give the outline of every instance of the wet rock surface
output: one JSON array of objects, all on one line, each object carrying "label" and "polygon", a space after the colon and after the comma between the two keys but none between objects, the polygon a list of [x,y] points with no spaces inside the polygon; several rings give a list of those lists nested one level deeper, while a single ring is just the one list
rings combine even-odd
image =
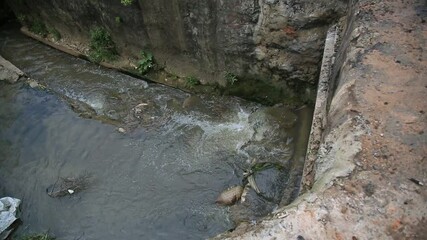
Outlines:
[{"label": "wet rock surface", "polygon": [[260,192],[259,195],[268,201],[277,204],[281,202],[284,186],[286,186],[287,180],[288,171],[283,167],[276,165],[255,173],[254,174],[254,179],[258,188]]},{"label": "wet rock surface", "polygon": [[247,170],[243,181],[244,187],[240,193],[240,201],[230,208],[232,220],[237,224],[241,224],[243,222],[248,222],[255,221],[268,214],[278,207],[282,200],[284,190],[288,184],[289,176],[289,170],[279,164],[267,162],[253,164],[251,168]]}]

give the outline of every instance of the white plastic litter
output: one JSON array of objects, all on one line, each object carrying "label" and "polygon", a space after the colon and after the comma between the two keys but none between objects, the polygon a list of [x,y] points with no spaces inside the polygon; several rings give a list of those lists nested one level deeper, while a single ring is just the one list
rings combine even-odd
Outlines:
[{"label": "white plastic litter", "polygon": [[0,199],[0,239],[4,239],[8,236],[11,231],[12,230],[8,229],[17,219],[16,215],[17,215],[18,208],[21,202],[21,200],[14,198],[9,197],[5,197]]}]

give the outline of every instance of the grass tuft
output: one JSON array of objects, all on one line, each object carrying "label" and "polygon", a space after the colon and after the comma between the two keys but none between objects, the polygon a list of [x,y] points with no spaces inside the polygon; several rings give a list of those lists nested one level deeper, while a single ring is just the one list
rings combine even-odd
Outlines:
[{"label": "grass tuft", "polygon": [[185,86],[188,88],[194,88],[195,86],[200,84],[200,82],[196,77],[192,76],[189,76],[185,78]]},{"label": "grass tuft", "polygon": [[105,29],[100,27],[95,27],[90,32],[90,48],[89,57],[92,61],[96,62],[107,61],[112,61],[116,59],[118,54],[117,53],[115,45],[109,33]]},{"label": "grass tuft", "polygon": [[144,51],[141,51],[141,58],[138,62],[138,64],[137,69],[140,74],[145,74],[151,70],[154,66],[154,58],[152,54]]}]

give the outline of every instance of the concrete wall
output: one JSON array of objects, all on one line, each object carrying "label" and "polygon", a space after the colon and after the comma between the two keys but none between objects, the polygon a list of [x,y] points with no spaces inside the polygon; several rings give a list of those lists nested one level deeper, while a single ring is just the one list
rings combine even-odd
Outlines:
[{"label": "concrete wall", "polygon": [[[47,25],[55,28],[70,42],[88,43],[90,29],[96,26],[102,26],[109,31],[121,55],[131,58],[138,58],[141,50],[151,51],[159,63],[165,66],[168,71],[181,76],[196,76],[203,82],[226,84],[224,77],[226,72],[234,73],[244,79],[255,78],[283,89],[296,89],[309,86],[314,88],[318,76],[323,47],[323,40],[329,25],[345,13],[347,0],[321,0],[317,1],[305,0],[201,0],[197,1],[183,0],[134,1],[131,5],[125,6],[118,0],[105,0],[101,1],[89,0],[72,1],[68,0],[24,0],[18,1],[6,0],[18,17],[25,16],[29,21],[40,20]],[[121,18],[121,23],[116,23],[116,17]]]}]

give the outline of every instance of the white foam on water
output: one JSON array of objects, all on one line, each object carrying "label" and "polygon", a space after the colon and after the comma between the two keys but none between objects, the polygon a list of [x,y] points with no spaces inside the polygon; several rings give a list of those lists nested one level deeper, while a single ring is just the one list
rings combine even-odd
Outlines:
[{"label": "white foam on water", "polygon": [[226,146],[226,148],[230,148],[235,150],[239,148],[241,145],[252,137],[254,131],[252,127],[249,122],[249,114],[241,109],[231,121],[218,123],[218,122],[206,120],[203,116],[189,115],[183,115],[181,114],[172,116],[172,122],[175,122],[174,129],[184,126],[196,126],[200,127],[203,131],[203,137],[201,143],[202,145],[210,144]]},{"label": "white foam on water", "polygon": [[64,94],[68,97],[75,100],[85,103],[95,110],[97,114],[102,114],[104,109],[105,103],[105,97],[103,94],[94,92],[87,95],[85,95],[81,93],[77,93],[72,91],[64,90]]}]

